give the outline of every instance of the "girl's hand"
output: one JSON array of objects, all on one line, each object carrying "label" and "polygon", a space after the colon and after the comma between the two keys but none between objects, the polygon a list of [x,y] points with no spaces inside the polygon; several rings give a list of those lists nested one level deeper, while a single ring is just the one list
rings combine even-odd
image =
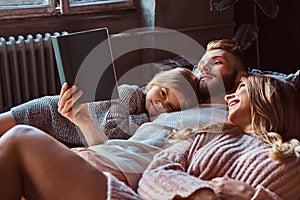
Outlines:
[{"label": "girl's hand", "polygon": [[63,116],[75,124],[79,126],[80,124],[85,123],[91,119],[88,111],[87,104],[75,104],[78,99],[83,95],[83,91],[82,90],[78,90],[76,86],[74,84],[70,89],[67,83],[64,83],[61,89],[61,90],[58,103],[58,112]]},{"label": "girl's hand", "polygon": [[86,103],[82,104],[75,104],[78,99],[83,95],[83,91],[79,90],[77,92],[77,88],[74,84],[71,88],[69,88],[67,83],[64,83],[61,90],[59,98],[58,107],[58,111],[60,114],[68,119],[79,127],[84,135],[87,141],[90,146],[93,145],[100,144],[107,140],[108,139],[106,135],[104,133],[97,125],[92,118],[89,113],[87,104]]},{"label": "girl's hand", "polygon": [[218,177],[220,178],[215,178],[211,180],[210,184],[211,184],[213,188],[215,193],[217,194],[220,199],[229,200],[250,200],[255,193],[255,189],[251,186],[241,181],[236,180],[226,177]]}]

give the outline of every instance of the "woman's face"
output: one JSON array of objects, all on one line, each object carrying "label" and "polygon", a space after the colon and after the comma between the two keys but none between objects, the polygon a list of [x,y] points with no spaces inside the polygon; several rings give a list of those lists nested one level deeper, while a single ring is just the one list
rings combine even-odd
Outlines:
[{"label": "woman's face", "polygon": [[240,127],[245,131],[250,131],[252,130],[251,121],[251,114],[250,103],[248,95],[248,92],[244,83],[240,83],[235,93],[230,94],[225,96],[225,101],[227,102],[229,113],[228,118],[229,122]]},{"label": "woman's face", "polygon": [[179,111],[181,103],[179,99],[181,99],[182,102],[184,99],[180,93],[171,91],[171,90],[166,88],[162,88],[156,85],[153,85],[151,89],[147,92],[146,99],[146,109],[150,117],[156,116],[162,113],[169,112]]}]

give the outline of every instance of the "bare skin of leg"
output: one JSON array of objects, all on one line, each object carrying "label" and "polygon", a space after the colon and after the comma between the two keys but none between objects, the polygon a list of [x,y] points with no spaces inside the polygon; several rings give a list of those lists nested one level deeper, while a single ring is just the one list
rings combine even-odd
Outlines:
[{"label": "bare skin of leg", "polygon": [[1,136],[8,130],[16,125],[14,121],[13,117],[10,111],[7,112],[1,113],[0,114],[0,136]]},{"label": "bare skin of leg", "polygon": [[17,125],[0,138],[0,193],[1,199],[20,200],[22,195],[28,200],[32,199],[45,200],[63,200],[67,199],[86,200],[106,199],[107,187],[107,180],[105,175],[97,170],[91,165],[79,156],[71,151],[65,146],[41,131],[32,127],[21,125]]}]

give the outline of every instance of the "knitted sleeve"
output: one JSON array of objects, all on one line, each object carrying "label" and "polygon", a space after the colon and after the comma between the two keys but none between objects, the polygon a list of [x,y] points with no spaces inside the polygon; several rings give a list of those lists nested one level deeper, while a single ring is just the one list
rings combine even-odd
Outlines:
[{"label": "knitted sleeve", "polygon": [[133,135],[140,125],[144,123],[149,121],[146,113],[145,106],[145,93],[139,87],[134,85],[130,86],[125,84],[118,87],[119,95],[119,99],[109,101],[105,101],[89,103],[89,110],[93,118],[96,122],[110,139],[117,138],[127,139]]},{"label": "knitted sleeve", "polygon": [[144,173],[139,183],[138,193],[142,199],[164,199],[185,198],[189,196],[194,192],[200,189],[205,188],[210,188],[209,184],[202,180],[187,173],[186,173],[188,166],[188,160],[187,160],[189,149],[192,148],[192,140],[190,139],[188,140],[182,141],[163,151],[156,155],[154,159],[150,165]]},{"label": "knitted sleeve", "polygon": [[86,141],[80,130],[71,122],[60,114],[58,113],[57,109],[57,105],[59,96],[47,96],[38,98],[12,108],[11,111],[13,117],[16,124],[24,124],[33,126],[38,128],[70,147],[84,146],[88,145]]}]

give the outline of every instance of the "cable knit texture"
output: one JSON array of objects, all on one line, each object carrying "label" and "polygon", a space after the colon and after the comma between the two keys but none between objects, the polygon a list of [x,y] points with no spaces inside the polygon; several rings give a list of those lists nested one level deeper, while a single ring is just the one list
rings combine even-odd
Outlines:
[{"label": "cable knit texture", "polygon": [[271,159],[268,155],[269,146],[255,137],[247,134],[223,134],[217,135],[214,139],[203,146],[203,142],[206,134],[197,135],[194,140],[191,139],[180,142],[156,155],[156,156],[144,174],[140,182],[138,191],[141,198],[149,200],[152,199],[171,199],[175,197],[187,197],[195,191],[201,188],[209,187],[209,180],[216,177],[223,177],[227,176],[231,178],[245,182],[256,188],[256,192],[252,199],[260,200],[273,199],[300,200],[300,169],[299,162],[295,160],[285,164],[280,163]]},{"label": "cable knit texture", "polygon": [[[110,139],[115,138],[119,138],[126,139],[130,137],[142,123],[148,122],[148,117],[145,111],[145,93],[137,86],[122,85],[118,87],[120,99],[109,101],[103,101],[88,103],[89,110],[94,119]],[[60,141],[70,147],[87,146],[87,142],[78,127],[58,113],[57,109],[58,109],[57,105],[59,96],[48,96],[44,97],[38,98],[15,107],[11,109],[12,114],[17,125],[18,124],[24,124],[33,126],[39,128]]]}]

